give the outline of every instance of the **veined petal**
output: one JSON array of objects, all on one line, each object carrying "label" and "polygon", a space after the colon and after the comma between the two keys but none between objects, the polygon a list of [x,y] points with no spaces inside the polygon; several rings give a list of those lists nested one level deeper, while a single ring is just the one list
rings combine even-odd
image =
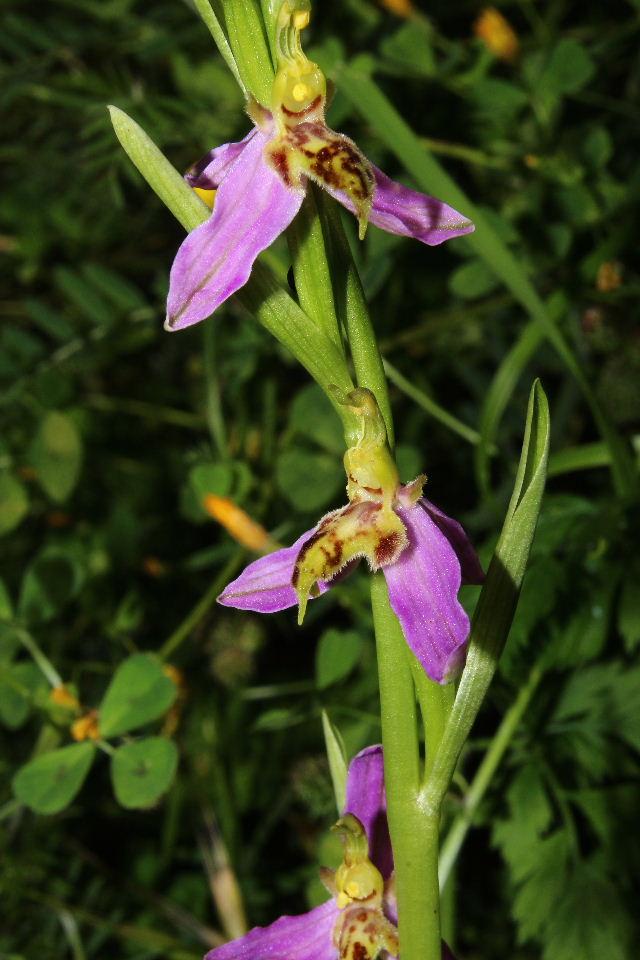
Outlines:
[{"label": "veined petal", "polygon": [[[475,228],[473,223],[444,202],[406,187],[390,179],[378,168],[371,164],[375,180],[375,187],[369,221],[385,231],[396,235],[413,237],[428,245],[437,245],[449,239],[472,232]],[[348,195],[340,191],[329,189],[330,193],[352,213],[356,212],[353,204]]]},{"label": "veined petal", "polygon": [[484,582],[485,576],[475,551],[465,531],[460,523],[445,514],[423,496],[418,502],[427,512],[431,518],[448,540],[455,551],[461,566],[462,584],[480,584]]},{"label": "veined petal", "polygon": [[216,948],[206,954],[205,960],[337,960],[338,951],[333,942],[333,927],[340,913],[334,900],[332,899],[304,914],[297,916],[283,916],[267,927],[254,927],[245,936]]},{"label": "veined petal", "polygon": [[349,765],[347,778],[345,812],[354,814],[360,821],[365,829],[369,842],[370,858],[385,879],[389,877],[393,869],[393,858],[387,820],[387,811],[383,764],[383,749],[381,745],[374,745],[363,750],[355,756]]},{"label": "veined petal", "polygon": [[383,568],[388,587],[391,605],[399,619],[407,642],[430,678],[438,683],[446,683],[456,675],[463,663],[469,630],[469,620],[457,597],[461,582],[460,562],[452,545],[425,510],[417,506],[413,508],[398,507],[397,511],[406,526],[410,544],[395,563]]},{"label": "veined petal", "polygon": [[263,152],[268,138],[258,129],[228,170],[218,189],[214,209],[210,218],[190,233],[179,248],[171,270],[166,325],[167,330],[181,329],[206,318],[226,299],[246,283],[256,258],[290,223],[299,209],[304,196],[304,189],[286,186],[272,167],[265,162]]},{"label": "veined petal", "polygon": [[[265,613],[272,613],[298,604],[298,596],[292,584],[293,571],[302,546],[315,534],[316,528],[305,532],[292,546],[275,551],[254,561],[233,581],[228,585],[218,599],[222,605]],[[319,581],[317,585],[320,593],[326,592],[333,583]]]},{"label": "veined petal", "polygon": [[224,144],[210,151],[186,173],[185,178],[190,185],[202,189],[217,190],[220,184],[229,171],[232,164],[240,155],[257,131],[254,126],[242,141]]}]

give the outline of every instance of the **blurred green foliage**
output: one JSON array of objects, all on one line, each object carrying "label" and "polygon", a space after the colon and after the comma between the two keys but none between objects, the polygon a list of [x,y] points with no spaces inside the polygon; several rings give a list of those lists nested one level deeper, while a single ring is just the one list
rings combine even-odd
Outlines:
[{"label": "blurred green foliage", "polygon": [[[218,880],[229,864],[240,884],[249,923],[264,923],[317,897],[317,865],[337,855],[324,833],[335,814],[319,719],[324,708],[344,738],[347,755],[378,739],[376,670],[365,575],[356,575],[311,607],[301,630],[292,611],[262,619],[214,606],[213,599],[248,556],[202,509],[205,494],[230,497],[285,543],[343,501],[340,425],[320,392],[237,303],[229,302],[206,324],[172,336],[161,330],[168,269],[183,232],[145,186],[115,141],[105,107],[112,101],[140,122],[180,170],[214,145],[246,134],[242,98],[192,8],[178,0],[62,0],[54,5],[5,0],[0,67],[5,183],[1,217],[0,436],[0,710],[3,786],[0,805],[2,956],[196,958],[244,921]],[[608,450],[574,379],[477,250],[463,239],[432,250],[372,229],[356,251],[384,354],[425,400],[417,404],[394,386],[393,399],[403,480],[427,470],[429,498],[465,524],[488,558],[512,486],[531,378],[540,375],[550,400],[554,435],[550,484],[514,629],[448,807],[452,820],[502,714],[535,667],[542,672],[535,694],[480,810],[455,875],[454,912],[447,933],[462,958],[633,960],[640,948],[634,885],[640,866],[633,838],[638,804],[640,593],[638,508],[612,492]],[[633,242],[640,183],[637,163],[640,73],[637,4],[506,3],[501,8],[519,34],[519,58],[500,62],[472,32],[478,4],[435,2],[404,20],[370,0],[315,9],[311,52],[338,83],[329,118],[392,176],[412,180],[340,83],[351,69],[374,80],[420,139],[465,191],[535,285],[609,417],[638,450],[640,350],[636,308],[640,284]],[[470,428],[469,441],[427,412],[432,400]],[[104,742],[72,742],[96,711]],[[280,242],[267,255],[286,277],[286,247]]]}]

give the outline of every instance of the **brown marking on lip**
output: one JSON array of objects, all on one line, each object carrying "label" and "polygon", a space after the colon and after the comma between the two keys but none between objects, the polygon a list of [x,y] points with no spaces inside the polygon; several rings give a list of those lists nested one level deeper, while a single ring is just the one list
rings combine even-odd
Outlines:
[{"label": "brown marking on lip", "polygon": [[376,562],[380,567],[390,561],[396,554],[401,541],[400,535],[395,531],[380,538],[376,546],[374,551]]},{"label": "brown marking on lip", "polygon": [[354,941],[352,948],[352,954],[353,960],[367,960],[369,953],[365,945],[358,941]]},{"label": "brown marking on lip", "polygon": [[291,177],[286,150],[285,148],[278,150],[273,150],[269,151],[268,155],[274,168],[286,185],[290,187],[292,186]]}]

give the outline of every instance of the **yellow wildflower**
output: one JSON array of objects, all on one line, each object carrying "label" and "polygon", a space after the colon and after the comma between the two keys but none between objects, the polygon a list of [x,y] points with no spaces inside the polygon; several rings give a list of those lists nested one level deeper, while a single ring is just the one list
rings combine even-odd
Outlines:
[{"label": "yellow wildflower", "polygon": [[90,739],[96,741],[101,739],[98,721],[98,710],[92,709],[77,719],[71,726],[71,735],[74,740],[79,741]]},{"label": "yellow wildflower", "polygon": [[494,7],[489,6],[484,8],[476,20],[473,29],[475,33],[497,57],[509,63],[515,62],[519,52],[519,41],[516,33],[504,16]]}]

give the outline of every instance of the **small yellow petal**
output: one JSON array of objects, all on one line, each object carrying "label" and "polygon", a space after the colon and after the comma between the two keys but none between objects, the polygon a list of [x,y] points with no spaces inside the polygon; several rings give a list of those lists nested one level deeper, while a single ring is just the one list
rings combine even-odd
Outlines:
[{"label": "small yellow petal", "polygon": [[193,187],[194,192],[200,197],[209,208],[209,209],[213,210],[215,199],[216,194],[216,190],[205,189],[197,187]]},{"label": "small yellow petal", "polygon": [[77,719],[71,726],[70,730],[72,738],[77,741],[82,741],[88,739],[96,741],[101,739],[98,721],[98,710],[89,710],[87,713]]}]

